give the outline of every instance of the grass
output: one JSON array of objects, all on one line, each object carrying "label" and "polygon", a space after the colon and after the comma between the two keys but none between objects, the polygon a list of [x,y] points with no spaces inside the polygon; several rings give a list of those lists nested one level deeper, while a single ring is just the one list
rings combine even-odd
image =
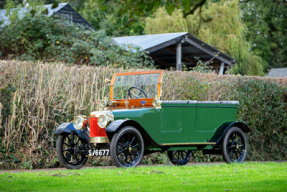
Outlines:
[{"label": "grass", "polygon": [[139,167],[126,169],[118,168],[113,169],[99,168],[90,168],[79,170],[71,170],[44,172],[34,172],[4,173],[0,174],[0,191],[92,191],[277,191],[287,191],[287,163],[257,163],[234,164],[222,164],[200,165],[191,165],[179,167],[175,166],[163,166]]}]

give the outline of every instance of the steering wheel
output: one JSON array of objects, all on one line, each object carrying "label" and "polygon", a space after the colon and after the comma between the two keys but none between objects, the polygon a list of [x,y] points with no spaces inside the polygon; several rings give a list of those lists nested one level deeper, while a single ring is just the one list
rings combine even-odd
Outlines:
[{"label": "steering wheel", "polygon": [[[139,95],[142,93],[145,97],[146,99],[147,97],[147,96],[146,92],[142,89],[138,87],[130,87],[128,90],[128,94],[130,97],[131,98],[145,98]],[[137,92],[137,93],[135,92],[136,90]]]}]

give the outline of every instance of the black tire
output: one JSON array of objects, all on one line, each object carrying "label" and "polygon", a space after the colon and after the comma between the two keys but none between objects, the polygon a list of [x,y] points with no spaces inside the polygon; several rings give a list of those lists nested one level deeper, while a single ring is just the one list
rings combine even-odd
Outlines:
[{"label": "black tire", "polygon": [[192,155],[192,151],[190,150],[177,150],[173,151],[167,151],[168,156],[171,162],[175,165],[181,165],[179,166],[186,165],[190,160]]},{"label": "black tire", "polygon": [[138,130],[131,126],[125,126],[118,132],[113,135],[111,142],[110,148],[111,154],[111,158],[114,164],[118,167],[133,167],[137,166],[141,162],[144,152],[144,143],[143,138]]},{"label": "black tire", "polygon": [[68,169],[79,169],[84,166],[88,158],[89,157],[83,156],[79,153],[75,153],[75,149],[77,148],[79,150],[83,149],[83,144],[85,144],[88,142],[73,134],[62,134],[64,135],[59,135],[56,142],[56,149],[59,161],[62,165]]},{"label": "black tire", "polygon": [[233,127],[229,129],[225,135],[223,141],[223,157],[227,163],[232,163],[234,162],[241,163],[245,160],[247,153],[247,140],[245,134],[240,128],[236,127]]}]

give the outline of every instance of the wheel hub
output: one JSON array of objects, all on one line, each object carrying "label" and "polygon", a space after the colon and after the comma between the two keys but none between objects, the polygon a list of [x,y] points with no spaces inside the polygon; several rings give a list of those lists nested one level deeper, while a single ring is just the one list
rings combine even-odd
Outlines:
[{"label": "wheel hub", "polygon": [[124,153],[127,155],[130,153],[132,148],[131,149],[131,145],[127,145],[127,143],[124,147]]}]

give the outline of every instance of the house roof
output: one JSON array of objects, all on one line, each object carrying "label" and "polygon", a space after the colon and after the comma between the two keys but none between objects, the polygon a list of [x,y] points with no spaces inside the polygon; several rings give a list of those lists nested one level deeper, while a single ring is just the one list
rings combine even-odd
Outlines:
[{"label": "house roof", "polygon": [[[59,3],[57,7],[53,9],[52,10],[52,5],[54,4],[50,4],[44,5],[45,9],[46,7],[48,11],[48,16],[51,16],[53,13],[58,11],[68,4],[69,3]],[[5,16],[6,12],[6,9],[2,9],[4,10],[0,10],[0,19],[3,20],[4,20],[4,25],[9,24],[10,20],[9,22],[9,16]],[[10,9],[13,11],[18,10],[18,13],[20,18],[24,16],[28,11],[29,10],[25,7],[21,7],[23,8],[18,8]]]},{"label": "house roof", "polygon": [[274,68],[273,70],[272,68],[266,76],[267,77],[287,77],[287,68]]},{"label": "house roof", "polygon": [[183,60],[196,66],[196,63],[190,61],[194,60],[194,58],[198,58],[203,61],[207,61],[216,56],[215,60],[219,62],[223,62],[231,66],[236,63],[235,59],[225,54],[213,47],[193,36],[187,32],[182,32],[178,33],[172,33],[158,34],[146,35],[134,36],[120,37],[112,38],[119,44],[128,45],[132,45],[138,47],[142,50],[148,51],[152,57],[155,57],[155,60],[161,60],[161,63],[170,63],[175,61],[175,47],[178,42],[182,42],[182,50]]},{"label": "house roof", "polygon": [[[74,23],[78,23],[86,25],[90,27],[92,26],[75,10],[73,8],[69,3],[59,3],[58,6],[52,9],[53,4],[48,4],[43,6],[47,9],[48,13],[47,15],[50,16],[54,14],[54,13],[63,14],[73,14],[73,18],[72,19]],[[4,21],[2,25],[6,25],[10,23],[9,16],[5,16],[6,12],[6,9],[2,9],[4,10],[0,10],[0,20],[2,20]],[[23,8],[15,8],[10,10],[14,11],[12,10],[17,10],[20,18],[24,17],[25,13],[29,12],[27,11],[29,10],[25,7],[21,7]]]}]

